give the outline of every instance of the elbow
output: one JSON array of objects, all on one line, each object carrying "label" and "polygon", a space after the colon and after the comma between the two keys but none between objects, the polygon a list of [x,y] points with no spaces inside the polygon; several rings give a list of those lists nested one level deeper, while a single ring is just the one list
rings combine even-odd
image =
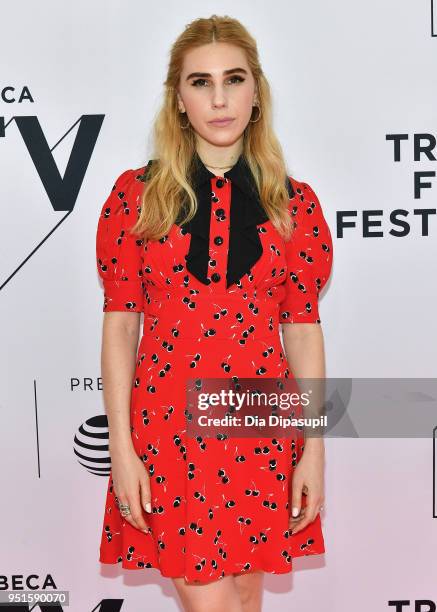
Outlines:
[{"label": "elbow", "polygon": [[321,323],[287,323],[281,325],[282,333],[283,337],[289,339],[293,341],[300,340],[306,338],[311,338],[323,336],[323,332]]},{"label": "elbow", "polygon": [[138,338],[140,326],[141,314],[140,312],[110,311],[112,312],[105,312],[104,317],[104,327],[114,332],[126,333],[126,335]]}]

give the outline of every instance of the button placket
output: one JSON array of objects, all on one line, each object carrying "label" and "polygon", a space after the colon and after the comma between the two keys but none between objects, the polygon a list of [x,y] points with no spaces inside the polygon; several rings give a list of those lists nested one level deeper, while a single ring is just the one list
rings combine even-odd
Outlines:
[{"label": "button placket", "polygon": [[215,261],[215,266],[209,266],[208,271],[208,276],[213,284],[221,289],[226,289],[226,276],[229,245],[230,213],[230,199],[231,187],[229,179],[217,178],[211,178],[211,191],[216,195],[212,197],[211,207],[210,226],[209,255],[210,259]]}]

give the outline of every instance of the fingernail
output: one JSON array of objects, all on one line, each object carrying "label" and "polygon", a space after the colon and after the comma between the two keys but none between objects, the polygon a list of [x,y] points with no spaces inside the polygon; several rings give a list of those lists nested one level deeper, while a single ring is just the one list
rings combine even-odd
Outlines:
[{"label": "fingernail", "polygon": [[292,515],[293,517],[297,517],[299,514],[299,509],[297,507],[293,507],[292,510]]},{"label": "fingernail", "polygon": [[151,513],[151,502],[150,504],[149,502],[145,504],[145,508],[146,512]]}]

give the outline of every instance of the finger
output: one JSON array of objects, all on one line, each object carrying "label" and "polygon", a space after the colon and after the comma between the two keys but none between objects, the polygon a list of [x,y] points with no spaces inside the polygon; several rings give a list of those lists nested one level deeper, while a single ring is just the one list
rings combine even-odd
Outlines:
[{"label": "finger", "polygon": [[302,522],[302,520],[306,518],[305,509],[301,507],[301,511],[298,517],[294,517],[290,516],[289,519],[289,528],[294,528],[294,527]]},{"label": "finger", "polygon": [[307,504],[305,514],[301,522],[293,525],[292,531],[292,535],[303,529],[308,525],[316,519],[317,513],[318,503],[316,504],[313,500]]},{"label": "finger", "polygon": [[296,524],[300,521],[305,517],[305,508],[302,508],[300,513],[298,517],[294,517],[290,516],[289,519],[289,523],[292,524]]},{"label": "finger", "polygon": [[122,519],[131,525],[132,527],[137,528],[135,523],[131,517],[130,513],[129,515],[122,515]]},{"label": "finger", "polygon": [[132,527],[136,527],[130,513],[126,515],[122,513],[120,506],[121,504],[126,505],[130,505],[128,500],[128,496],[123,494],[123,495],[118,496],[117,494],[116,500],[117,506],[121,516],[123,520],[129,523]]},{"label": "finger", "polygon": [[295,518],[291,517],[289,519],[288,528],[292,530],[293,533],[296,527],[296,526],[300,525],[305,518],[306,518],[304,514],[301,513],[298,517]]},{"label": "finger", "polygon": [[298,517],[300,514],[302,506],[302,483],[294,481],[292,485],[291,506],[290,516],[294,518]]},{"label": "finger", "polygon": [[292,535],[293,535],[304,529],[307,525],[311,523],[311,522],[308,517],[304,519],[298,524],[293,526],[292,529]]},{"label": "finger", "polygon": [[[149,531],[149,528],[141,514],[140,521],[138,523],[138,507],[134,511],[135,505],[135,501],[127,495],[123,495],[118,499],[121,504],[129,505],[130,513],[126,515],[121,514],[122,518],[126,521],[133,527],[140,530],[147,532]],[[143,525],[140,524],[142,520]],[[137,506],[139,505],[137,502]]]},{"label": "finger", "polygon": [[147,513],[152,513],[151,502],[150,482],[148,477],[145,477],[140,483],[140,492],[141,504]]},{"label": "finger", "polygon": [[131,512],[130,516],[132,519],[136,528],[143,531],[149,531],[149,526],[146,522],[144,518],[144,511],[141,506],[139,493],[138,491],[138,495],[131,499],[129,503]]},{"label": "finger", "polygon": [[[122,515],[122,518],[126,521],[133,527],[138,530],[140,530],[144,532],[145,533],[149,533],[150,529],[147,524],[143,523],[146,526],[141,527],[139,522],[131,512],[129,515],[125,516]],[[138,514],[137,517],[138,519]],[[144,522],[144,518],[143,521]]]},{"label": "finger", "polygon": [[289,529],[291,530],[291,534],[293,535],[300,531],[302,528],[303,523],[303,519],[299,519],[299,521],[298,522],[293,524],[289,524]]}]

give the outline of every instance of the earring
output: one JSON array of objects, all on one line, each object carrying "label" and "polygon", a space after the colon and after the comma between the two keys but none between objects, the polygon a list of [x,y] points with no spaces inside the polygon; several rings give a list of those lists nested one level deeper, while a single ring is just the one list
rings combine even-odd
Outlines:
[{"label": "earring", "polygon": [[258,115],[257,119],[254,120],[250,119],[249,122],[254,123],[258,121],[260,119],[261,115],[261,111],[259,106],[255,104],[253,108],[257,108],[258,110]]},{"label": "earring", "polygon": [[[189,119],[187,125],[184,125],[180,124],[181,129],[185,129],[189,128],[190,124]],[[180,112],[181,115],[186,113],[184,112]]]}]

